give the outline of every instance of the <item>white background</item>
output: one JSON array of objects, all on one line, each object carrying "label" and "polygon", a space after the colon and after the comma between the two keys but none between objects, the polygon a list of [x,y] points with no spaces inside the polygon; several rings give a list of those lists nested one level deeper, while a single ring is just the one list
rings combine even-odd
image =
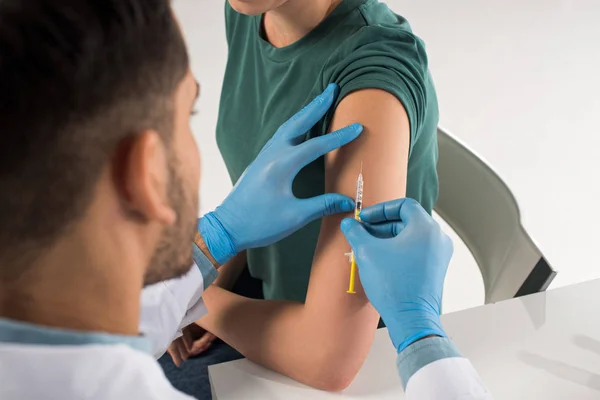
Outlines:
[{"label": "white background", "polygon": [[[600,184],[597,176],[600,171],[600,130],[597,123],[600,110],[600,0],[507,0],[500,2],[484,2],[477,0],[434,1],[430,0],[388,0],[388,5],[411,22],[414,30],[427,44],[431,69],[437,84],[441,113],[440,124],[465,142],[491,164],[514,192],[521,207],[524,224],[550,263],[559,273],[552,288],[600,277],[600,265],[597,254],[597,228],[600,223]],[[192,68],[202,86],[198,115],[192,124],[203,158],[201,199],[203,212],[214,209],[232,187],[215,142],[215,129],[220,91],[227,54],[224,27],[224,0],[175,0],[174,6],[187,38],[192,60]],[[483,288],[477,268],[465,247],[454,235],[456,249],[449,273],[444,301],[445,313],[483,303]]]}]

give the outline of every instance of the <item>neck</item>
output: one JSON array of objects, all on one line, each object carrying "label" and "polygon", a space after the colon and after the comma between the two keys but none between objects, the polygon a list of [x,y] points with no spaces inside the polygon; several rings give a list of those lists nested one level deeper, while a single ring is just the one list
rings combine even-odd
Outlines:
[{"label": "neck", "polygon": [[[141,252],[127,251],[125,244],[119,243],[119,235],[105,235],[101,238],[91,232],[79,232],[60,242],[15,282],[8,284],[0,283],[0,317],[46,326],[79,331],[100,332],[124,335],[138,335],[140,305],[140,296],[143,283],[143,269],[134,267],[144,262],[132,255]],[[114,257],[118,254],[125,257]]]},{"label": "neck", "polygon": [[266,37],[271,44],[276,47],[285,47],[297,41],[309,33],[325,19],[343,0],[312,0],[310,6],[307,6],[307,0],[289,0],[281,6],[273,10],[267,12],[264,16],[264,26]]}]

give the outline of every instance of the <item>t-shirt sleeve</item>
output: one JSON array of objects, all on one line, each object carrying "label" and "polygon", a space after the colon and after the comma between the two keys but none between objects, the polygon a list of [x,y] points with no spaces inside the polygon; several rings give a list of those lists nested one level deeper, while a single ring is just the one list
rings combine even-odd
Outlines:
[{"label": "t-shirt sleeve", "polygon": [[410,152],[417,139],[427,111],[429,77],[426,53],[422,41],[410,32],[381,26],[368,26],[363,28],[339,48],[335,55],[330,59],[328,73],[323,74],[324,79],[323,86],[333,81],[340,86],[340,94],[337,100],[338,104],[346,96],[352,92],[359,90],[372,88],[384,90],[394,95],[403,105],[408,115],[410,126]]}]

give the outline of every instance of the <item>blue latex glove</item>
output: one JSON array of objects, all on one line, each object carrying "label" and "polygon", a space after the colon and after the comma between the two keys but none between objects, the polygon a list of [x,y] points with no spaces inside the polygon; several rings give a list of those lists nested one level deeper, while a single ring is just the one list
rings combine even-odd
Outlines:
[{"label": "blue latex glove", "polygon": [[355,124],[335,132],[305,141],[305,135],[328,111],[338,94],[338,87],[333,83],[306,107],[281,126],[263,148],[253,163],[248,167],[224,202],[213,212],[209,213],[199,220],[199,230],[209,250],[217,262],[222,264],[239,252],[246,249],[266,246],[286,237],[314,220],[336,213],[350,212],[355,208],[352,198],[338,194],[328,194],[308,199],[299,199],[294,196],[291,185],[299,171],[304,167],[321,156],[354,140],[362,131],[362,125]]},{"label": "blue latex glove", "polygon": [[446,337],[440,322],[441,305],[443,288],[446,273],[453,251],[451,239],[443,233],[439,226],[416,201],[409,199],[400,199],[366,208],[361,213],[362,224],[352,219],[345,219],[342,223],[341,227],[354,252],[356,258],[361,282],[367,296],[386,324],[395,347],[399,353],[414,342],[431,335]]}]

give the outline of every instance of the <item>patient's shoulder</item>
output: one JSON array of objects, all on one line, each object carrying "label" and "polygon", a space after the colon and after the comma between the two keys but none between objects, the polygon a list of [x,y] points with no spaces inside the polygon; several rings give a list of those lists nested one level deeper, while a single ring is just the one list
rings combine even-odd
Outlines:
[{"label": "patient's shoulder", "polygon": [[349,69],[354,70],[361,67],[369,67],[373,68],[382,67],[390,67],[396,70],[408,66],[413,69],[421,76],[425,76],[428,69],[428,59],[424,43],[412,31],[390,26],[368,25],[361,28],[353,34],[343,40],[331,54],[324,67],[324,72],[328,71],[333,74],[342,72]]},{"label": "patient's shoulder", "polygon": [[423,43],[409,30],[399,29],[393,26],[367,25],[343,42],[328,60],[323,69],[323,84],[335,81],[340,87],[338,103],[351,93],[364,89],[380,89],[393,95],[402,103],[409,117],[411,129],[411,137],[414,142],[421,133],[421,127],[425,126],[428,119],[437,119],[437,99],[433,82],[429,74],[427,57]]}]

